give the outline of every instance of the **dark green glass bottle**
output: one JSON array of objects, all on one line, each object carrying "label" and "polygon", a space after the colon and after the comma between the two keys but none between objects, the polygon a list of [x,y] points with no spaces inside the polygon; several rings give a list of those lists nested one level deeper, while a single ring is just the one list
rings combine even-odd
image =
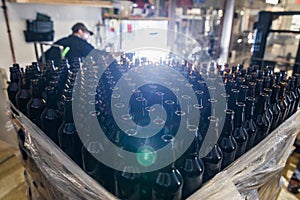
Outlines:
[{"label": "dark green glass bottle", "polygon": [[[155,200],[181,200],[182,198],[182,194],[183,180],[182,176],[178,170],[175,166],[175,158],[174,162],[167,166],[157,172],[155,176],[154,181],[152,188],[152,199]],[[162,138],[165,143],[174,142],[174,137],[171,135],[163,135]],[[172,144],[172,148],[170,153],[173,154],[173,159],[175,154],[174,150],[174,146]]]},{"label": "dark green glass bottle", "polygon": [[57,104],[56,91],[54,88],[54,87],[49,86],[45,88],[47,96],[46,103],[46,107],[44,111],[42,112],[41,117],[41,127],[42,129],[46,134],[49,137],[58,145],[59,144],[58,139],[58,130],[62,122],[61,122],[57,108]]},{"label": "dark green glass bottle", "polygon": [[27,105],[27,108],[28,118],[39,127],[41,128],[41,118],[40,120],[41,114],[45,108],[45,101],[42,97],[42,92],[40,91],[39,80],[40,79],[32,79],[31,82],[31,90],[32,96],[30,100]]},{"label": "dark green glass bottle", "polygon": [[226,110],[225,111],[226,115],[223,129],[222,130],[221,137],[220,137],[218,142],[223,154],[222,169],[226,167],[234,161],[236,155],[237,145],[236,141],[233,136],[234,118],[234,111],[229,109],[228,109]]}]

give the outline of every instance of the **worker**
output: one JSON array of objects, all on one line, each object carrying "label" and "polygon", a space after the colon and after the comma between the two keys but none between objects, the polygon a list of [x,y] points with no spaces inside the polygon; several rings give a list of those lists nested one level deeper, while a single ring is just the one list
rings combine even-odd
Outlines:
[{"label": "worker", "polygon": [[[93,35],[93,32],[89,30],[88,29],[83,23],[76,23],[76,24],[72,26],[72,34],[57,41],[52,46],[52,47],[45,52],[45,57],[46,61],[53,60],[55,65],[58,66],[60,62],[63,57],[67,58],[70,64],[72,64],[74,60],[74,58],[84,58],[95,48],[87,41],[89,37]],[[58,46],[57,45],[61,46],[61,50]]]}]

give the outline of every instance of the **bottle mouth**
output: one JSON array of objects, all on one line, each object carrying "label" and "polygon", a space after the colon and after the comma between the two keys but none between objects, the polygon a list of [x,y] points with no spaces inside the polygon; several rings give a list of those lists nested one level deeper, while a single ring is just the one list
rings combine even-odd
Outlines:
[{"label": "bottle mouth", "polygon": [[264,92],[260,93],[260,96],[264,97],[268,97],[269,95],[266,93],[262,93]]},{"label": "bottle mouth", "polygon": [[226,109],[225,112],[226,114],[233,115],[234,113],[234,111],[230,109]]},{"label": "bottle mouth", "polygon": [[250,103],[255,102],[255,98],[253,97],[247,97],[246,100],[252,102]]},{"label": "bottle mouth", "polygon": [[237,101],[236,106],[241,107],[245,107],[245,104],[242,102],[238,102]]},{"label": "bottle mouth", "polygon": [[245,90],[249,88],[247,85],[241,85],[241,89],[245,89]]},{"label": "bottle mouth", "polygon": [[215,116],[209,116],[208,119],[210,122],[218,122],[219,119]]},{"label": "bottle mouth", "polygon": [[272,89],[268,88],[264,88],[264,91],[268,93],[271,93],[272,91]]},{"label": "bottle mouth", "polygon": [[173,135],[167,134],[168,135],[164,135],[161,137],[164,142],[172,142],[176,139],[175,138]]},{"label": "bottle mouth", "polygon": [[230,95],[226,93],[221,93],[221,96],[225,98],[229,98]]},{"label": "bottle mouth", "polygon": [[280,86],[279,85],[275,85],[275,84],[271,87],[276,90],[276,89],[279,90],[280,90]]}]

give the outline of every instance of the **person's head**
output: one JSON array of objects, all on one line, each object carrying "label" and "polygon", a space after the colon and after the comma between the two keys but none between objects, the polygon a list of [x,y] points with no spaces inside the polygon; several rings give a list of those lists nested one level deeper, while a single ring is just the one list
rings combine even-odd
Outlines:
[{"label": "person's head", "polygon": [[90,37],[89,36],[93,35],[93,32],[87,29],[87,27],[82,23],[75,23],[77,24],[73,25],[72,29],[72,33],[77,36],[85,40],[86,40]]}]

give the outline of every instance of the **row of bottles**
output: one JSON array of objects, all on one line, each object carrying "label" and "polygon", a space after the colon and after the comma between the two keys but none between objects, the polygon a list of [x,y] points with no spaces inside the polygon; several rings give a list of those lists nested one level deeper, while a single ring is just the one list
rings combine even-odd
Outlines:
[{"label": "row of bottles", "polygon": [[[288,77],[284,71],[275,74],[269,69],[259,70],[258,66],[251,66],[247,70],[240,66],[230,68],[226,66],[224,70],[214,64],[198,66],[186,61],[182,62],[175,59],[160,62],[161,67],[170,67],[190,82],[180,89],[172,87],[172,82],[169,88],[153,83],[136,88],[134,80],[127,77],[128,88],[132,88],[132,93],[126,114],[117,117],[131,119],[141,127],[147,126],[151,121],[150,114],[154,105],[159,104],[165,109],[167,116],[162,129],[156,135],[146,138],[133,137],[136,130],[129,130],[123,131],[115,122],[111,107],[122,107],[120,103],[112,105],[112,99],[123,99],[114,92],[120,90],[116,86],[119,80],[130,70],[142,71],[146,67],[154,63],[148,62],[146,58],[133,60],[131,56],[123,56],[120,61],[114,61],[105,70],[101,77],[97,77],[97,68],[102,64],[101,59],[89,58],[82,63],[79,59],[71,67],[66,60],[62,60],[61,65],[55,68],[52,62],[47,63],[43,70],[35,63],[23,70],[16,64],[9,69],[11,73],[8,94],[10,101],[25,115],[40,128],[71,158],[91,176],[101,184],[109,191],[121,199],[185,199],[197,190],[207,181],[261,141],[296,111],[299,103],[300,91],[300,74]],[[109,140],[120,148],[136,153],[145,143],[157,150],[170,143],[172,147],[169,155],[173,157],[173,163],[159,170],[140,174],[136,166],[126,166],[123,171],[114,170],[97,160],[93,155],[102,153],[101,148],[101,141],[96,141],[89,137],[92,128],[89,124],[92,118],[96,118]],[[176,137],[182,115],[189,112],[189,109],[196,109],[200,116],[199,124],[187,124],[186,134],[193,134],[194,140],[190,146],[177,160],[174,155],[176,151],[182,151],[181,142]],[[77,108],[83,109],[90,116],[82,116],[79,124],[75,124],[72,111],[73,101],[73,91],[75,86],[81,96]],[[193,88],[197,98],[197,104],[187,106],[187,110],[181,107],[180,102],[192,98],[185,94],[185,87]],[[208,145],[204,155],[199,155],[205,137],[213,135],[218,138],[217,142]],[[81,142],[77,132],[80,127],[85,127],[88,140]],[[225,102],[224,109],[220,110],[220,102]],[[157,124],[161,124],[161,119],[156,118]],[[93,111],[86,110],[92,104]]]}]

